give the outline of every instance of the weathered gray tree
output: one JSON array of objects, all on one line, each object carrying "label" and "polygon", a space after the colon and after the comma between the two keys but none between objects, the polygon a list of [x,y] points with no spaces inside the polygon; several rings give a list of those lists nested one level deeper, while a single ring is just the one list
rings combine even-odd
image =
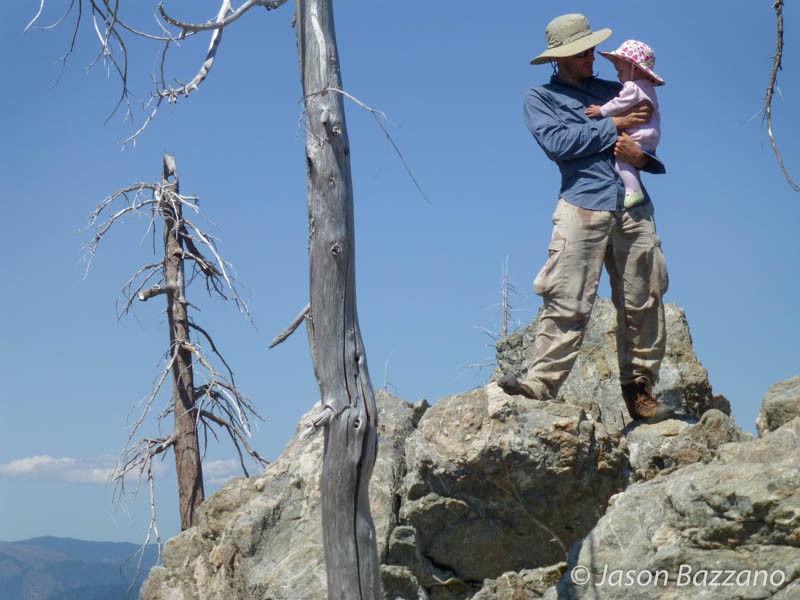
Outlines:
[{"label": "weathered gray tree", "polygon": [[297,35],[307,123],[306,148],[308,179],[310,245],[310,307],[308,330],[313,362],[321,393],[322,410],[315,419],[315,426],[325,425],[325,447],[321,482],[323,534],[327,569],[328,597],[339,599],[377,599],[381,597],[377,549],[368,496],[370,479],[377,451],[377,411],[357,316],[355,276],[355,245],[350,153],[341,87],[341,77],[331,0],[297,0]]},{"label": "weathered gray tree", "polygon": [[[229,266],[217,251],[213,237],[204,231],[184,214],[185,209],[199,215],[198,199],[181,195],[178,176],[173,156],[164,155],[162,180],[154,184],[140,183],[115,193],[103,200],[91,213],[89,226],[96,232],[85,247],[90,265],[101,243],[114,226],[133,213],[148,216],[148,228],[162,226],[163,254],[161,258],[140,268],[122,288],[123,303],[118,316],[126,314],[137,299],[143,302],[163,295],[166,299],[166,310],[169,334],[169,347],[163,369],[132,428],[113,476],[124,493],[126,476],[135,475],[137,480],[136,491],[144,478],[151,492],[151,507],[154,511],[153,460],[171,449],[174,453],[178,485],[181,529],[185,530],[196,523],[198,508],[204,499],[202,461],[208,433],[215,428],[223,430],[230,438],[238,453],[243,471],[248,474],[244,459],[245,452],[263,466],[266,462],[248,443],[250,417],[258,415],[253,406],[237,388],[232,372],[208,332],[190,318],[187,288],[193,281],[202,280],[208,292],[226,299],[225,289],[242,311],[248,312],[229,273]],[[172,413],[174,424],[170,435],[136,439],[162,388],[170,377],[172,381],[172,394],[166,407],[157,417],[159,422]],[[206,344],[222,366],[222,371],[215,365],[204,348]],[[157,534],[154,512],[150,528]],[[200,248],[214,256],[208,260]],[[200,376],[204,383],[196,384]]]},{"label": "weathered gray tree", "polygon": [[[377,411],[358,322],[355,286],[355,252],[353,218],[353,196],[348,139],[344,113],[342,83],[331,0],[296,0],[296,24],[305,110],[309,208],[310,262],[310,304],[295,323],[307,322],[311,351],[321,396],[321,410],[310,427],[325,429],[325,450],[322,476],[323,524],[329,598],[348,600],[381,598],[377,548],[367,493],[377,450]],[[231,0],[222,0],[216,18],[204,24],[191,24],[172,18],[160,3],[157,12],[161,31],[148,35],[128,25],[120,13],[122,3],[118,0],[73,0],[78,8],[78,27],[81,14],[92,12],[101,41],[103,57],[119,72],[123,90],[119,102],[128,101],[126,36],[137,35],[164,43],[157,88],[151,98],[149,116],[129,140],[141,134],[156,115],[163,101],[173,102],[196,91],[212,70],[224,29],[254,7],[279,8],[286,0],[246,0],[236,9]],[[188,84],[171,87],[164,77],[167,51],[178,42],[203,31],[212,32],[209,47],[201,68]]]}]

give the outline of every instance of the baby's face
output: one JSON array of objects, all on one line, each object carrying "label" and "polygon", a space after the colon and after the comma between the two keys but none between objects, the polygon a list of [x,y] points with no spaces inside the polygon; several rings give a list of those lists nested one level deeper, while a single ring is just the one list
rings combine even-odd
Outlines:
[{"label": "baby's face", "polygon": [[635,67],[629,62],[619,58],[613,58],[612,60],[613,64],[618,76],[618,80],[622,83],[626,83],[632,79],[631,75],[633,70]]},{"label": "baby's face", "polygon": [[638,67],[627,61],[615,57],[612,61],[618,76],[618,80],[623,84],[632,80],[650,79],[648,75]]}]

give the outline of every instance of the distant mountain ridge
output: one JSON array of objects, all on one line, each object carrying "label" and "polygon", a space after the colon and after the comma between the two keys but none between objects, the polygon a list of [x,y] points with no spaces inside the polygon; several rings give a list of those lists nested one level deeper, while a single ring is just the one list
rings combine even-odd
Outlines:
[{"label": "distant mountain ridge", "polygon": [[122,600],[128,598],[137,598],[140,586],[150,569],[157,562],[157,549],[153,546],[146,549],[139,574],[129,596],[128,591],[136,573],[139,546],[131,543],[97,542],[47,536],[12,542],[0,542],[0,600]]}]

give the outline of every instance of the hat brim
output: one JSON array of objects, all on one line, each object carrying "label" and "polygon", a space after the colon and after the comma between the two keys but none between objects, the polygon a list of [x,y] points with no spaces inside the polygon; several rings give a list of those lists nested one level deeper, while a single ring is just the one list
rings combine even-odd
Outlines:
[{"label": "hat brim", "polygon": [[647,75],[652,81],[654,85],[661,86],[665,85],[665,80],[659,76],[652,70],[637,63],[626,56],[621,54],[617,54],[613,52],[599,52],[600,55],[612,61],[615,58],[621,59],[635,66]]},{"label": "hat brim", "polygon": [[612,30],[607,28],[599,30],[572,42],[553,48],[548,49],[530,61],[530,64],[536,65],[549,63],[553,59],[573,56],[598,45],[609,38],[612,34]]}]

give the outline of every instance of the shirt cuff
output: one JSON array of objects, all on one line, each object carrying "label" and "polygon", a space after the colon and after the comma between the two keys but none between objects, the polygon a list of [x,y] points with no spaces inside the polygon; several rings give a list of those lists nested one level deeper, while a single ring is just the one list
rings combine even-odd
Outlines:
[{"label": "shirt cuff", "polygon": [[649,159],[646,165],[642,169],[643,171],[654,174],[666,174],[666,168],[664,164],[657,157],[653,151],[653,153],[644,151],[644,153]]}]

